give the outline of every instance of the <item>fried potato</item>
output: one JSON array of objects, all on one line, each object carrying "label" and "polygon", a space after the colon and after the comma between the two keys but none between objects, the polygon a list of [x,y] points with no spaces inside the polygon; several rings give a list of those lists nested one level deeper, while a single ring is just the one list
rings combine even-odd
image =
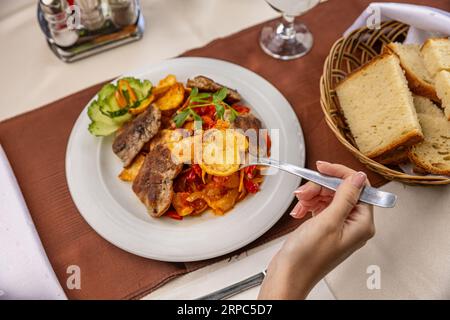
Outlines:
[{"label": "fried potato", "polygon": [[170,87],[168,91],[155,101],[155,105],[161,110],[169,110],[177,108],[183,103],[184,99],[184,91],[185,91],[184,87],[181,83],[177,83]]},{"label": "fried potato", "polygon": [[171,87],[177,83],[177,80],[175,76],[171,74],[170,74],[163,79],[159,81],[158,86],[157,86],[152,89],[152,93],[155,97],[159,97],[161,96],[168,91]]},{"label": "fried potato", "polygon": [[123,181],[130,182],[134,181],[134,180],[138,174],[141,167],[145,159],[145,157],[143,154],[139,154],[134,160],[131,165],[126,168],[124,168],[118,177]]}]

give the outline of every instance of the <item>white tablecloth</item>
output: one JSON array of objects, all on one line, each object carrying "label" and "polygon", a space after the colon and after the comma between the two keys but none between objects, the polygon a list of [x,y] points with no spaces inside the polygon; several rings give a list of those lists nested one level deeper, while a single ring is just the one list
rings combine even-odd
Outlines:
[{"label": "white tablecloth", "polygon": [[[146,22],[146,32],[142,40],[72,64],[66,64],[58,60],[47,47],[36,20],[36,0],[4,0],[0,6],[0,40],[2,51],[0,84],[3,89],[0,98],[0,120],[22,113],[89,86],[127,71],[177,55],[188,49],[203,45],[215,38],[227,35],[276,16],[263,0],[142,0]],[[450,298],[450,281],[448,273],[450,245],[450,187],[407,187],[398,183],[389,183],[383,189],[396,192],[400,199],[399,206],[392,210],[375,210],[377,233],[368,245],[352,256],[328,276],[326,281],[336,298]],[[195,298],[228,285],[263,270],[282,242],[282,237],[229,261],[220,262],[174,280],[146,297],[151,299],[168,298]],[[381,273],[381,289],[369,290],[366,285],[367,275],[366,270],[369,265],[379,266]],[[333,299],[332,294],[323,280],[311,293],[310,298]],[[235,297],[252,299],[257,296],[258,287]]]}]

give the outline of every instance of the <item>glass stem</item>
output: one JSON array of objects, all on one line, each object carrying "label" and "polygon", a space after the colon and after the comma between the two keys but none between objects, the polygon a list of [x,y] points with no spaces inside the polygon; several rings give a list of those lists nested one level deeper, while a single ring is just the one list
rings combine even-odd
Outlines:
[{"label": "glass stem", "polygon": [[286,14],[283,14],[281,23],[280,24],[277,28],[276,32],[284,39],[290,39],[295,37],[296,32],[294,26],[295,16],[291,16]]}]

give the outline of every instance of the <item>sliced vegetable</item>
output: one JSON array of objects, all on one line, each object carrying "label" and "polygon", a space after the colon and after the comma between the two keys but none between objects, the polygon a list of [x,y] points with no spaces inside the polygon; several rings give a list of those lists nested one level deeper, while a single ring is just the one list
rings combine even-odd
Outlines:
[{"label": "sliced vegetable", "polygon": [[149,97],[141,101],[137,107],[135,108],[130,108],[129,111],[132,115],[136,115],[141,113],[145,111],[150,105],[154,100],[155,97],[152,93]]},{"label": "sliced vegetable", "polygon": [[[89,127],[89,131],[96,136],[105,136],[114,132],[132,118],[133,114],[137,114],[145,110],[151,102],[145,100],[149,97],[152,86],[151,82],[147,80],[142,81],[131,77],[119,79],[117,86],[110,83],[102,87],[97,96],[97,100],[93,101],[88,108],[88,114],[92,122]],[[127,112],[132,108],[139,108],[136,113]]]},{"label": "sliced vegetable", "polygon": [[181,220],[184,218],[178,214],[175,210],[170,210],[165,213],[165,215],[173,219],[177,220]]}]

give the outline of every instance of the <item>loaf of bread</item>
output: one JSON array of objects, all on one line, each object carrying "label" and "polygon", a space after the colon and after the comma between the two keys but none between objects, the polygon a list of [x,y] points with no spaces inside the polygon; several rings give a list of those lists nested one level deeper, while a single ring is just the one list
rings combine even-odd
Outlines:
[{"label": "loaf of bread", "polygon": [[433,78],[439,71],[444,70],[450,71],[450,40],[446,38],[431,38],[426,41],[423,45],[421,49],[422,54],[424,58],[425,65],[428,71]]},{"label": "loaf of bread", "polygon": [[440,99],[441,101],[441,105],[444,110],[445,115],[448,121],[449,120],[450,122],[450,72],[445,70],[443,70],[438,72],[435,78],[435,84],[437,95]]},{"label": "loaf of bread", "polygon": [[420,45],[416,44],[404,44],[392,42],[386,45],[383,50],[385,52],[392,52],[398,56],[400,60],[400,63],[405,72],[406,77],[408,81],[409,87],[412,92],[422,96],[428,97],[434,101],[439,101],[433,84],[433,80],[426,67],[420,49]]},{"label": "loaf of bread", "polygon": [[388,52],[378,56],[351,74],[344,80],[337,85],[336,90],[341,109],[358,148],[366,157],[375,158],[389,154],[401,147],[409,146],[423,140],[423,134],[416,113],[411,92],[397,56]]}]

